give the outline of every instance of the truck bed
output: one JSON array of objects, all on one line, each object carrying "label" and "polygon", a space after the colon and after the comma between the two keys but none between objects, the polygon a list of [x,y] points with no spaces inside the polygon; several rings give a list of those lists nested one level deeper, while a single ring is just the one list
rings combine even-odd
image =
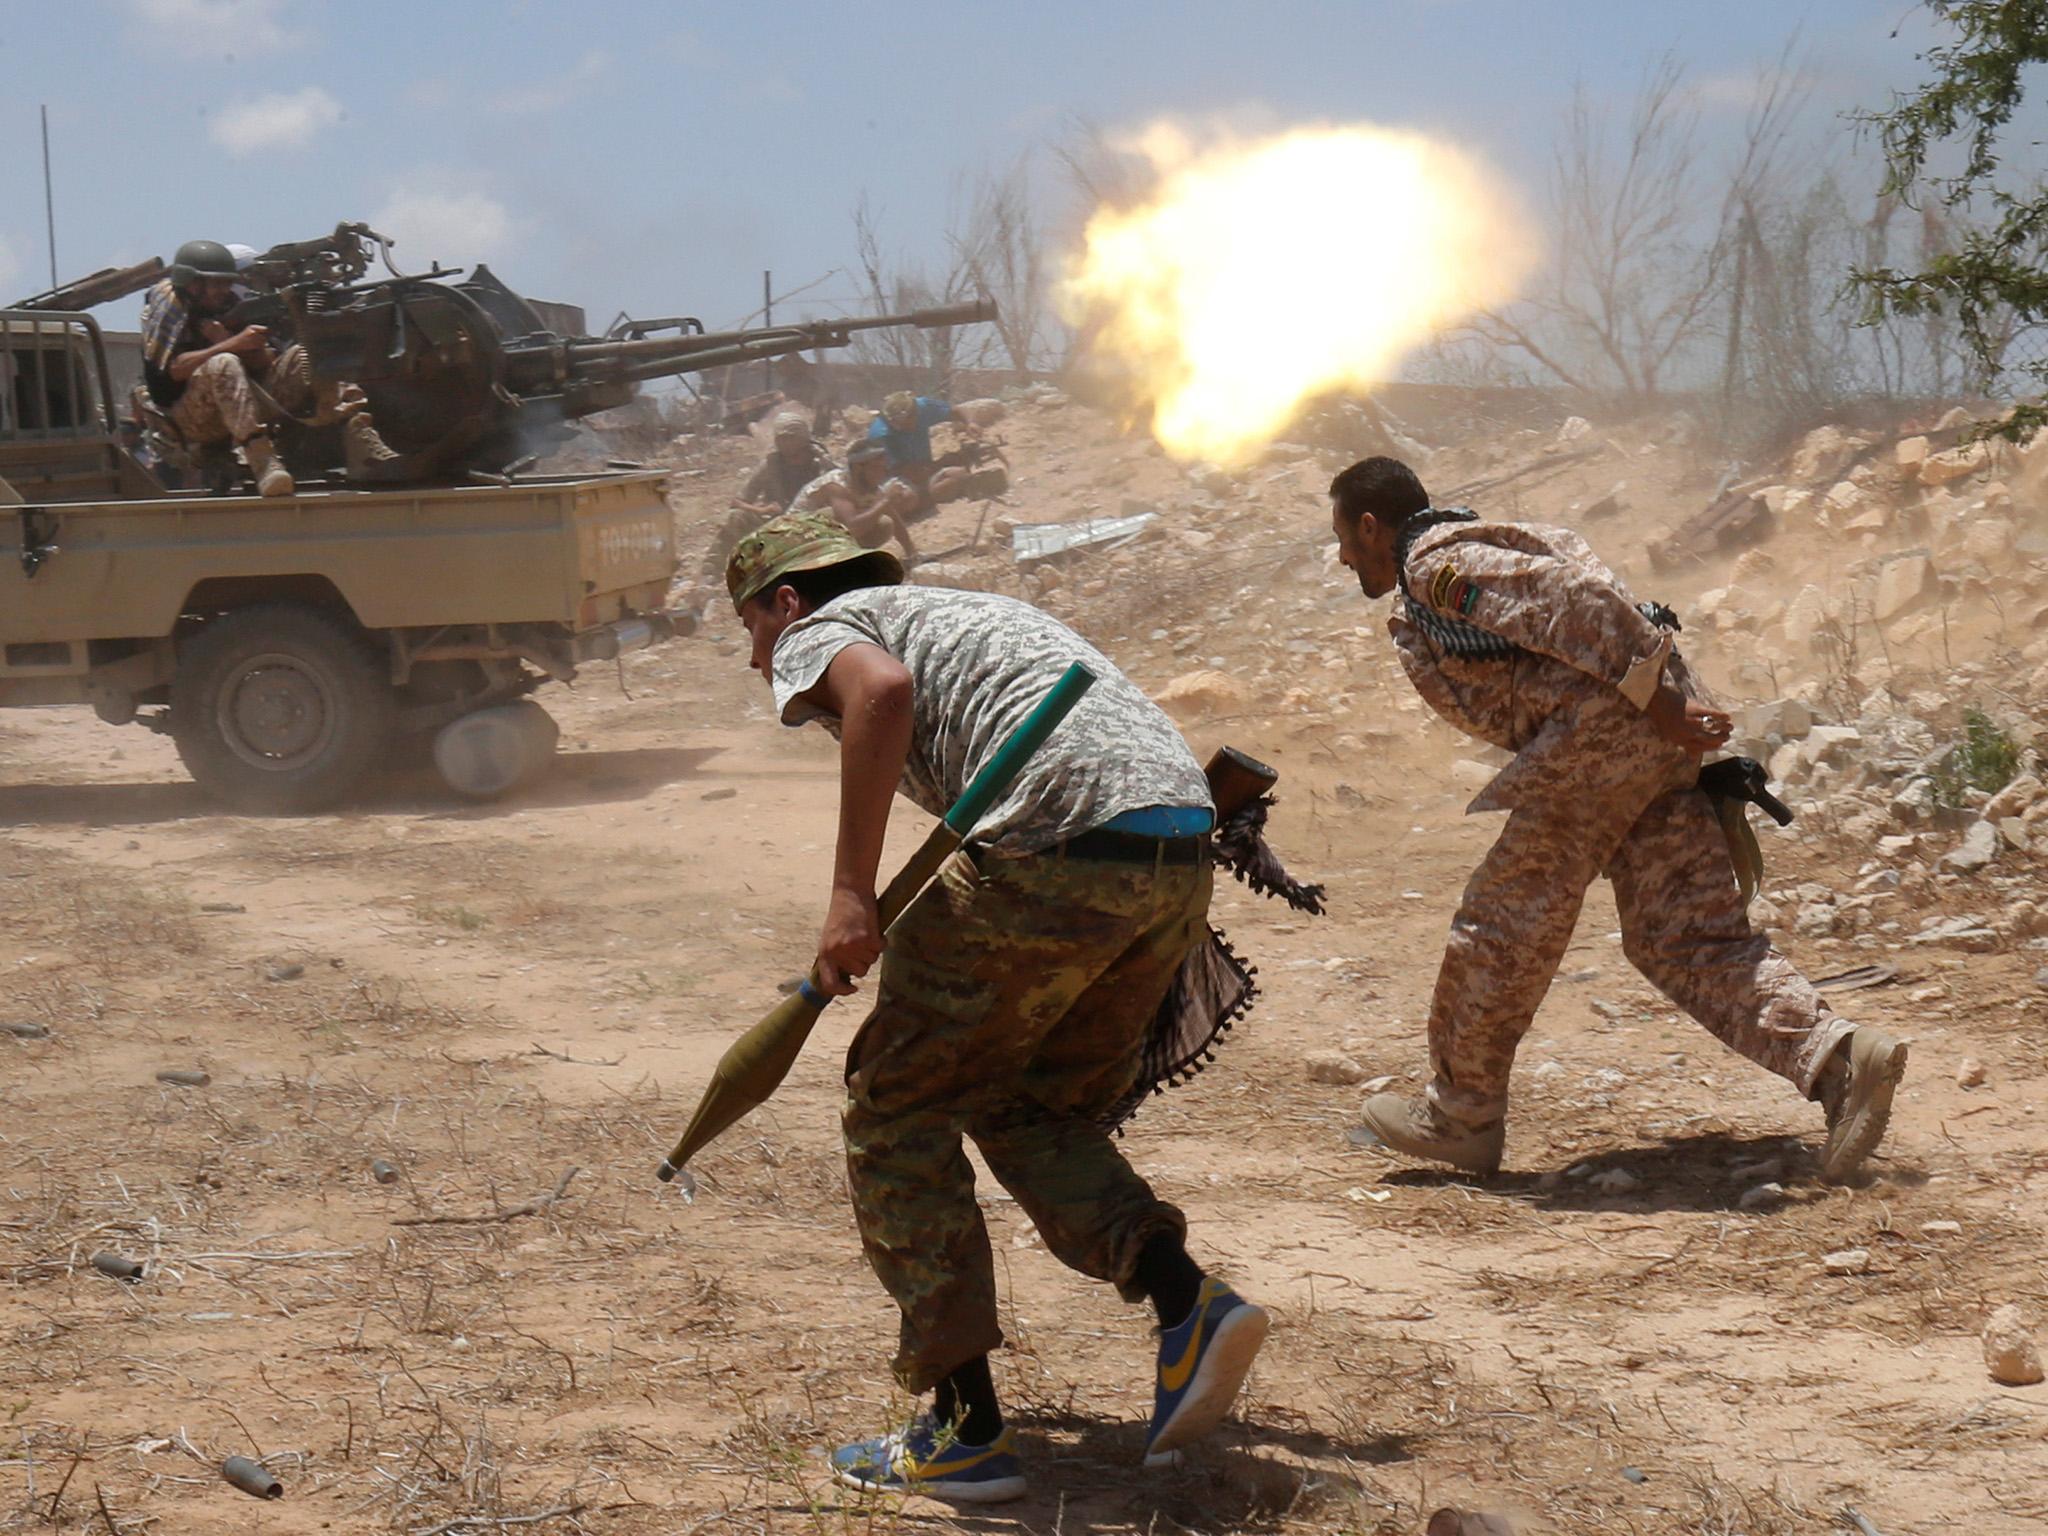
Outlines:
[{"label": "truck bed", "polygon": [[526,476],[509,485],[385,491],[311,491],[280,499],[178,495],[153,499],[0,509],[0,644],[167,636],[201,585],[304,577],[331,582],[367,629],[546,622],[581,630],[661,606],[674,565],[674,536],[664,473],[634,472],[602,476]]}]

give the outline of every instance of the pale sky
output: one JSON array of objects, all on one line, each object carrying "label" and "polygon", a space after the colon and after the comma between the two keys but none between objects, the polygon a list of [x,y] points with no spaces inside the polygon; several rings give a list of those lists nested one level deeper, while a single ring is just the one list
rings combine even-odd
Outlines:
[{"label": "pale sky", "polygon": [[[1076,116],[1119,130],[1164,117],[1273,124],[1365,120],[1426,130],[1458,142],[1525,183],[1540,180],[1559,117],[1578,80],[1598,99],[1625,105],[1648,63],[1668,49],[1684,62],[1715,141],[1734,131],[1748,87],[1796,29],[1816,77],[1816,133],[1846,142],[1833,114],[1919,80],[1927,21],[1909,0],[1350,0],[1183,0],[961,0],[857,5],[605,0],[0,0],[0,132],[0,301],[48,285],[37,105],[50,107],[60,275],[141,259],[200,235],[262,247],[365,218],[397,238],[402,265],[488,263],[518,290],[584,304],[599,327],[619,310],[733,321],[757,303],[764,267],[788,290],[850,263],[852,207],[865,191],[899,251],[939,254],[949,193],[962,177],[1043,149]],[[813,314],[851,307],[854,286],[843,276],[812,290]],[[132,326],[132,300],[102,318]]]}]

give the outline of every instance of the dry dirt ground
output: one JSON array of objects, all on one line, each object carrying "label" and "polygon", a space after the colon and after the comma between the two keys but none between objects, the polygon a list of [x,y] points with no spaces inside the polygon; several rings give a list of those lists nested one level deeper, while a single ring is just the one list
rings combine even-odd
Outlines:
[{"label": "dry dirt ground", "polygon": [[[704,1157],[694,1205],[651,1178],[718,1052],[809,956],[833,826],[835,761],[823,735],[776,728],[726,616],[551,701],[566,738],[553,776],[503,804],[479,809],[402,774],[341,815],[270,821],[221,814],[186,783],[166,742],[62,711],[0,722],[0,1020],[44,1024],[46,1039],[0,1038],[0,1531],[267,1532],[1412,1533],[1443,1503],[1504,1511],[1525,1531],[1764,1536],[1843,1529],[1851,1506],[1884,1536],[2019,1532],[2048,1526],[2048,1388],[2001,1389],[1986,1377],[1977,1330],[2000,1302],[2045,1308],[2047,1032],[2035,952],[1893,955],[1901,981],[1843,997],[1848,1012],[1911,1034],[1916,1056],[1886,1153],[1860,1188],[1814,1180],[1819,1112],[1679,1018],[1623,961],[1602,887],[1522,1057],[1506,1173],[1483,1182],[1405,1166],[1348,1140],[1360,1089],[1310,1083],[1302,1057],[1329,1046],[1413,1085],[1444,923],[1492,828],[1443,769],[1461,749],[1408,713],[1330,723],[1266,709],[1190,728],[1199,753],[1230,740],[1282,767],[1275,843],[1334,896],[1328,919],[1303,919],[1226,887],[1219,920],[1258,965],[1264,998],[1206,1075],[1141,1112],[1127,1152],[1189,1214],[1195,1253],[1273,1311],[1277,1326],[1233,1422],[1181,1470],[1139,1468],[1152,1358],[1145,1314],[1060,1268],[998,1188],[983,1181],[1011,1346],[996,1362],[1034,1483],[1027,1502],[987,1511],[841,1496],[824,1473],[824,1449],[888,1426],[893,1316],[853,1237],[836,1140],[837,1057],[859,1013],[835,1009],[780,1097]],[[1845,854],[1792,837],[1772,842],[1772,884],[1846,880]],[[1386,698],[1376,614],[1331,605],[1367,700]],[[1189,663],[1143,647],[1145,620],[1089,626],[1153,688]],[[263,1505],[219,1481],[225,1455],[262,1456],[286,1494]],[[1276,563],[1320,550],[1314,504],[1268,534]],[[147,1264],[137,1284],[92,1269],[103,1249]],[[1086,624],[1116,598],[1115,564],[1076,616]],[[716,513],[709,489],[680,498],[686,530]],[[1822,1256],[1858,1247],[1868,1268],[1829,1275]],[[954,510],[930,541],[966,538],[975,516]],[[923,819],[899,804],[893,847],[914,842]],[[1747,1210],[1740,1197],[1773,1180],[1783,1203]],[[1985,1087],[1955,1085],[1963,1056],[1986,1064]],[[1856,961],[1792,942],[1815,971]]]}]

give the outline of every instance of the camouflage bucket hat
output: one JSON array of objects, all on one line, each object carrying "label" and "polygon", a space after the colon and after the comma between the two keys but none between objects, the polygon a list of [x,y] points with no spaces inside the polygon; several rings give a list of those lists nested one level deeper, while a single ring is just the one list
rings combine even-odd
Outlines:
[{"label": "camouflage bucket hat", "polygon": [[859,560],[872,561],[885,576],[885,585],[903,581],[903,564],[890,551],[865,549],[844,525],[825,513],[795,510],[775,518],[739,541],[728,560],[725,579],[736,611],[780,577],[793,572],[815,570]]}]

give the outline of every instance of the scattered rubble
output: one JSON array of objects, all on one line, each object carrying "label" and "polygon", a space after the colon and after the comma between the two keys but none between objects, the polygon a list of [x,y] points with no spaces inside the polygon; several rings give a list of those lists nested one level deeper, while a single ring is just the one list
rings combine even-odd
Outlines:
[{"label": "scattered rubble", "polygon": [[1334,1049],[1309,1052],[1305,1058],[1306,1073],[1310,1081],[1321,1084],[1347,1086],[1362,1083],[1368,1075],[1367,1069],[1350,1056]]},{"label": "scattered rubble", "polygon": [[2024,1386],[2041,1383],[2046,1375],[2040,1352],[2032,1336],[2028,1320],[2017,1305],[2007,1304],[1996,1309],[1989,1317],[1982,1338],[1986,1367],[1993,1380],[2005,1385]]}]

